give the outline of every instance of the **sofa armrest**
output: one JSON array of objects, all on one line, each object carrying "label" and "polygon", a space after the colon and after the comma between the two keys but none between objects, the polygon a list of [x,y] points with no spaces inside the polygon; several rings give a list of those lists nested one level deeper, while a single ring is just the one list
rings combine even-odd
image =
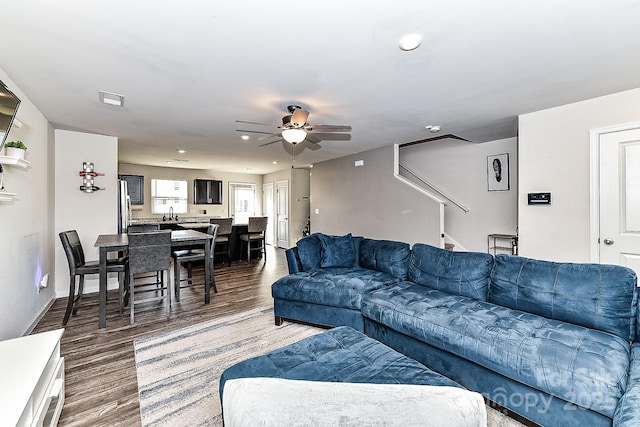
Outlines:
[{"label": "sofa armrest", "polygon": [[293,247],[286,250],[285,251],[286,258],[288,266],[289,274],[297,273],[304,271],[299,258],[298,251],[297,247]]},{"label": "sofa armrest", "polygon": [[615,410],[613,421],[613,425],[617,427],[630,427],[640,425],[640,342],[634,342],[631,349],[630,359],[630,367],[628,380],[626,389]]}]

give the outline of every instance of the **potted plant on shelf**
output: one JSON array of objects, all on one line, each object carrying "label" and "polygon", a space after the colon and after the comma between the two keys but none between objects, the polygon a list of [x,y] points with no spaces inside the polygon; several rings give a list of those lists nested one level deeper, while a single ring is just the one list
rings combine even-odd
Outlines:
[{"label": "potted plant on shelf", "polygon": [[25,153],[27,148],[22,141],[10,141],[5,144],[7,156],[15,158],[24,159]]}]

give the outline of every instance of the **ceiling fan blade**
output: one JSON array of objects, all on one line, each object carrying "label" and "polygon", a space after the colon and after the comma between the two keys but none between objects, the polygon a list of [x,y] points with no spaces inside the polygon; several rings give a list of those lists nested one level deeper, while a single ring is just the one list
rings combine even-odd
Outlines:
[{"label": "ceiling fan blade", "polygon": [[319,132],[350,132],[352,129],[352,127],[348,125],[309,125],[304,128],[308,131]]},{"label": "ceiling fan blade", "polygon": [[320,145],[316,143],[311,143],[311,142],[307,140],[302,143],[305,143],[306,141],[305,147],[310,149],[310,150],[314,151],[318,150],[322,148],[321,145]]},{"label": "ceiling fan blade", "polygon": [[351,139],[351,134],[345,133],[329,133],[317,132],[319,133],[308,134],[307,136],[307,140],[309,135],[313,135],[323,140],[346,141],[350,141]]},{"label": "ceiling fan blade", "polygon": [[279,139],[279,140],[272,141],[264,144],[259,145],[258,147],[261,147],[269,145],[282,141],[284,141],[283,139]]},{"label": "ceiling fan blade", "polygon": [[305,125],[310,112],[300,109],[295,109],[292,113],[292,115],[290,119],[290,123],[295,127],[301,127]]},{"label": "ceiling fan blade", "polygon": [[310,133],[307,133],[305,140],[313,144],[317,144],[321,142],[323,140],[317,136]]},{"label": "ceiling fan blade", "polygon": [[250,130],[236,129],[237,132],[250,133],[268,134],[271,134],[271,132],[261,131]]},{"label": "ceiling fan blade", "polygon": [[259,141],[274,137],[278,137],[282,138],[282,133],[274,133],[258,138],[258,142]]},{"label": "ceiling fan blade", "polygon": [[267,126],[275,127],[279,127],[279,126],[271,124],[264,123],[251,121],[237,120],[235,120],[236,123],[240,123],[251,124]]}]

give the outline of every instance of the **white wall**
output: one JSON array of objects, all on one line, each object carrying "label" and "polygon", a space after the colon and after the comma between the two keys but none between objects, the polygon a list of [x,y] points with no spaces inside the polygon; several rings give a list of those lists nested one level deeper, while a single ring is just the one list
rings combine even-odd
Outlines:
[{"label": "white wall", "polygon": [[[124,163],[119,163],[118,168],[118,173],[123,174],[143,175],[145,177],[144,184],[144,206],[133,206],[133,218],[150,218],[154,217],[161,218],[163,215],[151,214],[151,179],[183,179],[188,181],[188,213],[179,215],[186,217],[196,217],[200,216],[213,217],[229,217],[229,202],[229,182],[242,183],[251,183],[256,184],[256,212],[262,212],[262,175],[223,172],[210,170],[182,169],[178,168],[148,166]],[[223,181],[223,205],[194,205],[193,179],[214,179]]]},{"label": "white wall", "polygon": [[[5,166],[5,191],[17,193],[17,199],[11,202],[0,202],[0,340],[17,337],[28,333],[54,298],[53,255],[53,240],[51,231],[53,188],[52,169],[52,129],[46,119],[2,69],[0,69],[0,79],[22,100],[16,117],[24,124],[22,128],[12,127],[7,140],[22,140],[28,148],[26,158],[32,165],[26,170]],[[49,287],[39,292],[36,287],[44,273],[50,273]]]},{"label": "white wall", "polygon": [[[519,154],[521,159],[519,173],[519,216],[520,254],[524,256],[570,262],[590,262],[590,130],[604,127],[640,122],[640,88],[519,116]],[[552,206],[527,206],[527,195],[531,192],[552,192]]]},{"label": "white wall", "polygon": [[[449,202],[445,208],[445,233],[452,237],[459,245],[454,250],[487,251],[487,235],[492,233],[515,234],[517,230],[517,184],[518,158],[516,137],[479,144],[474,144],[452,141],[443,141],[417,145],[400,148],[400,163],[406,166],[469,210],[467,213]],[[488,191],[487,180],[487,156],[509,153],[509,167],[510,191]]]},{"label": "white wall", "polygon": [[[69,287],[69,271],[66,257],[58,236],[59,232],[75,229],[79,235],[87,260],[98,259],[99,251],[93,246],[99,234],[117,233],[117,163],[118,141],[116,137],[60,130],[55,130],[55,233],[56,295],[60,297],[68,295]],[[95,172],[106,174],[95,178],[95,185],[106,189],[91,193],[82,192],[79,188],[83,181],[78,172],[82,170],[83,162],[93,162]],[[85,292],[98,292],[98,275],[88,275],[85,280]],[[110,287],[118,287],[115,275],[109,279]]]}]

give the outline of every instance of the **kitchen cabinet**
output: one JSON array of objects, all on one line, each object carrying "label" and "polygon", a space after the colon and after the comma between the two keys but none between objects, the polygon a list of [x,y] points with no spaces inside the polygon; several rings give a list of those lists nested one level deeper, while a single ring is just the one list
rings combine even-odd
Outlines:
[{"label": "kitchen cabinet", "polygon": [[130,199],[132,205],[144,205],[144,176],[138,175],[130,175],[120,174],[117,176],[127,182],[127,186]]},{"label": "kitchen cabinet", "polygon": [[194,179],[194,204],[222,204],[222,181],[218,180],[200,179]]}]

